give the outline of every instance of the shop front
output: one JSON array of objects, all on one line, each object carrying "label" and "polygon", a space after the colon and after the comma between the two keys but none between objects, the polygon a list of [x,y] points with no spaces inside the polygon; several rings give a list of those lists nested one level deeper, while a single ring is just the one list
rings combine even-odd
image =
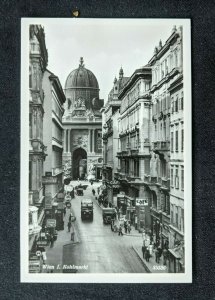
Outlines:
[{"label": "shop front", "polygon": [[175,230],[173,226],[169,225],[170,231],[170,245],[168,250],[169,252],[169,272],[172,273],[182,273],[185,271],[184,266],[184,235]]},{"label": "shop front", "polygon": [[145,231],[146,233],[150,233],[150,227],[151,223],[150,214],[149,202],[148,199],[144,198],[136,198],[136,204],[135,202],[137,221],[137,228],[140,232]]},{"label": "shop front", "polygon": [[150,209],[151,219],[151,234],[153,238],[154,244],[155,242],[157,246],[160,245],[161,245],[161,230],[162,226],[161,217],[160,213],[154,208],[152,208]]}]

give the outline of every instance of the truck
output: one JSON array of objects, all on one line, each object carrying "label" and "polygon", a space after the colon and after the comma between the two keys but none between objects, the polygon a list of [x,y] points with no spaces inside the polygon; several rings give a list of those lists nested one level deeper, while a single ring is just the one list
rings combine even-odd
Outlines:
[{"label": "truck", "polygon": [[85,199],[81,201],[81,218],[82,220],[86,219],[90,219],[92,222],[93,218],[93,201],[90,199]]},{"label": "truck", "polygon": [[115,220],[116,218],[116,212],[115,208],[103,208],[102,213],[103,219],[103,223],[106,224],[111,224],[112,220]]}]

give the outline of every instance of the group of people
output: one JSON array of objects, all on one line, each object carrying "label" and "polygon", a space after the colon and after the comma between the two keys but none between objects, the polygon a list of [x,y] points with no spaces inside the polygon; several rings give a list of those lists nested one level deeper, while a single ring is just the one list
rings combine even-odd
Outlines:
[{"label": "group of people", "polygon": [[125,234],[129,233],[130,235],[131,229],[131,225],[130,221],[126,220],[125,219],[124,224],[120,223],[118,228],[117,225],[115,223],[115,219],[112,219],[111,224],[111,230],[114,232],[118,232],[119,237],[120,236],[123,236],[123,226],[124,228],[124,232]]},{"label": "group of people", "polygon": [[150,245],[146,246],[143,243],[142,249],[143,259],[145,259],[148,263],[153,255],[152,255],[154,251],[155,255],[155,259],[156,263],[160,263],[160,260],[163,254],[163,263],[165,266],[167,261],[168,251],[166,247],[165,247],[162,249],[160,245],[153,244],[153,242],[150,242]]}]

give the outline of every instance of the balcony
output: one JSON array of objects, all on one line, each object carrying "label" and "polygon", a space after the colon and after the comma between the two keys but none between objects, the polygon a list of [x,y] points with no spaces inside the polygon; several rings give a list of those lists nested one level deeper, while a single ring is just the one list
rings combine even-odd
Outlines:
[{"label": "balcony", "polygon": [[153,148],[154,152],[158,152],[169,151],[170,149],[170,142],[168,141],[157,141],[153,143]]},{"label": "balcony", "polygon": [[165,189],[169,190],[170,188],[170,179],[164,178],[162,178],[162,188]]},{"label": "balcony", "polygon": [[62,173],[63,173],[63,167],[54,167],[56,168],[52,168],[52,176],[56,176]]},{"label": "balcony", "polygon": [[46,148],[40,139],[32,139],[30,140],[33,151],[38,152],[38,151],[43,152],[41,151],[46,151],[47,147]]}]

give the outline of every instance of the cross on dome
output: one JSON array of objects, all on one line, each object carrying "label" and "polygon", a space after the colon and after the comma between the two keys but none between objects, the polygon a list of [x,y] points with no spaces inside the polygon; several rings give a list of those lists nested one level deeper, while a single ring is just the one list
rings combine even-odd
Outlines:
[{"label": "cross on dome", "polygon": [[84,67],[83,61],[84,63],[83,57],[80,57],[80,64],[79,65],[80,67]]}]

